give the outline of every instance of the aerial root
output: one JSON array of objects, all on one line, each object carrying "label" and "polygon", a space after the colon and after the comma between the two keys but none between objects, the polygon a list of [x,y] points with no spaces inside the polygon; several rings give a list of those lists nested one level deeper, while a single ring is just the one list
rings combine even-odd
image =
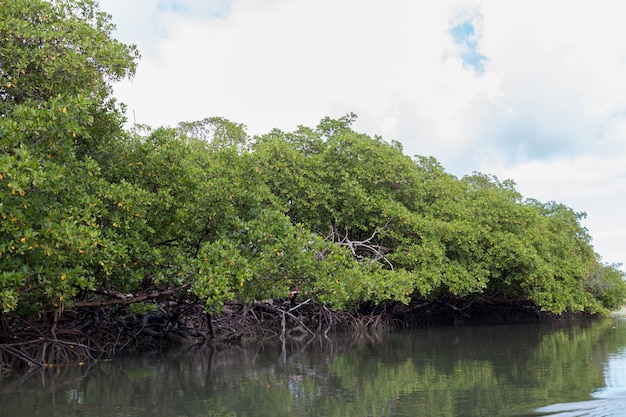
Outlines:
[{"label": "aerial root", "polygon": [[0,377],[17,368],[36,369],[110,358],[119,353],[140,353],[178,346],[202,346],[212,344],[225,344],[242,347],[272,341],[282,342],[284,350],[289,343],[299,344],[315,339],[330,341],[330,333],[342,333],[374,341],[394,329],[438,325],[457,325],[488,322],[503,323],[547,319],[551,316],[541,315],[533,305],[526,303],[475,302],[470,299],[450,299],[434,301],[416,299],[408,305],[389,303],[362,306],[358,311],[336,311],[307,299],[298,303],[293,299],[248,303],[228,303],[220,314],[208,315],[201,305],[185,302],[159,303],[156,311],[139,315],[126,312],[118,306],[92,307],[66,312],[54,322],[54,333],[51,328],[53,321],[47,316],[36,322],[8,315],[0,316]]},{"label": "aerial root", "polygon": [[37,339],[30,341],[0,344],[0,372],[25,366],[30,368],[35,367],[41,368],[66,365],[72,363],[76,363],[95,360],[92,354],[92,349],[85,345],[74,341],[70,341],[50,339]]}]

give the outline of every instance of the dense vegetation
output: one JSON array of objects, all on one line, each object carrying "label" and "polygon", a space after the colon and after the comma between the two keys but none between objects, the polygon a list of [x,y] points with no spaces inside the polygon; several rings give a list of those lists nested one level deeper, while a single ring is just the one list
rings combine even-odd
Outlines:
[{"label": "dense vegetation", "polygon": [[354,115],[321,121],[317,127],[299,127],[295,132],[276,131],[250,138],[244,126],[218,117],[172,127],[123,129],[123,108],[112,98],[111,83],[134,73],[138,51],[111,38],[113,25],[93,0],[0,0],[0,317],[6,329],[8,317],[35,317],[45,314],[61,315],[64,311],[97,307],[130,308],[132,312],[153,311],[160,297],[176,296],[178,301],[201,303],[210,312],[220,312],[225,303],[287,298],[296,294],[321,306],[343,311],[370,306],[461,300],[467,305],[477,302],[529,302],[542,311],[603,312],[620,307],[626,294],[623,273],[615,266],[602,264],[581,221],[582,215],[561,204],[524,199],[511,183],[478,172],[460,179],[447,173],[433,157],[406,157],[399,144],[353,131]]}]

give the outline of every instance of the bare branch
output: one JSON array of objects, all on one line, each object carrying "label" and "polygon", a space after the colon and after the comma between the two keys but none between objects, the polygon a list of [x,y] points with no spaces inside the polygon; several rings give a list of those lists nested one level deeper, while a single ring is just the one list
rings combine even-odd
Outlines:
[{"label": "bare branch", "polygon": [[[366,258],[373,262],[385,262],[393,271],[393,264],[387,259],[386,254],[390,252],[393,249],[372,243],[378,234],[386,229],[388,225],[388,223],[381,228],[375,229],[371,236],[364,240],[358,241],[349,239],[349,231],[346,226],[344,233],[341,233],[332,225],[330,233],[326,239],[341,246],[349,248],[355,260],[360,262],[365,260]],[[369,256],[365,256],[364,254],[369,254]]]},{"label": "bare branch", "polygon": [[171,288],[161,291],[154,291],[136,296],[130,296],[126,294],[114,293],[109,292],[108,295],[115,297],[114,299],[94,301],[80,301],[73,304],[74,307],[100,307],[112,305],[128,305],[163,296],[171,295],[190,286],[191,282],[189,282],[175,288]]}]

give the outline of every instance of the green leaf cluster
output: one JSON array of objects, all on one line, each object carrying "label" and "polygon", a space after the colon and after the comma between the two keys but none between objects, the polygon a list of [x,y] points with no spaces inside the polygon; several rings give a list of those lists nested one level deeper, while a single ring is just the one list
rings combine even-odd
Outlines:
[{"label": "green leaf cluster", "polygon": [[101,194],[109,186],[103,181],[98,160],[117,137],[123,120],[120,109],[111,96],[110,82],[132,74],[135,68],[136,50],[111,38],[112,26],[107,15],[99,11],[95,1],[39,1],[18,0],[0,2],[0,219],[0,310],[7,311],[18,309],[35,312],[54,307],[60,309],[82,292],[95,289],[102,266],[115,252],[115,243],[106,239],[101,224],[103,211]]},{"label": "green leaf cluster", "polygon": [[590,237],[580,222],[582,215],[559,203],[523,199],[513,184],[478,172],[460,179],[448,174],[433,157],[407,157],[399,144],[353,131],[354,114],[335,120],[326,117],[315,128],[302,126],[291,132],[276,130],[251,139],[244,125],[216,117],[172,127],[123,129],[122,109],[111,96],[111,82],[133,74],[138,56],[136,49],[113,40],[110,19],[92,0],[0,1],[0,309],[24,314],[63,309],[98,292],[138,293],[153,288],[187,287],[183,296],[204,303],[209,311],[219,311],[225,302],[286,298],[293,290],[324,305],[346,310],[367,304],[400,303],[455,297],[478,301],[530,301],[548,312],[579,311],[600,312],[620,307],[626,295],[623,273],[614,265],[604,265],[593,251]]},{"label": "green leaf cluster", "polygon": [[[369,264],[369,271],[359,271],[359,284],[350,283],[349,287],[357,293],[358,302],[388,300],[406,302],[412,298],[437,300],[448,297],[464,297],[479,301],[532,301],[542,309],[553,312],[574,311],[598,312],[622,305],[625,296],[623,277],[617,266],[603,265],[593,250],[590,237],[579,221],[585,216],[561,204],[522,199],[511,180],[501,181],[493,176],[477,173],[459,179],[447,173],[434,158],[417,156],[409,159],[398,144],[354,132],[350,127],[353,114],[338,120],[324,119],[316,129],[301,127],[293,133],[274,131],[256,139],[252,148],[264,173],[263,177],[279,206],[294,223],[304,224],[316,235],[327,236],[338,230],[341,238],[351,242],[367,242],[386,253],[383,259],[375,252],[362,249],[353,256],[358,262]],[[318,286],[317,291],[333,292],[328,288]],[[329,297],[328,302],[341,304],[340,300]]]}]

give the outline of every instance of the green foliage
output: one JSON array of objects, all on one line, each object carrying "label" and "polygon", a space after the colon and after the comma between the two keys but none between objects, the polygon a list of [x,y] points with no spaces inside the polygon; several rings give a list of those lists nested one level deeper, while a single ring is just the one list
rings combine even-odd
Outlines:
[{"label": "green foliage", "polygon": [[[6,154],[0,157],[1,192],[0,214],[2,221],[0,228],[0,268],[3,272],[0,287],[3,291],[2,308],[6,311],[15,309],[18,295],[28,308],[35,309],[42,304],[58,304],[76,295],[79,290],[94,288],[94,270],[98,268],[98,262],[107,256],[109,245],[103,237],[97,222],[99,199],[93,194],[98,182],[94,179],[98,174],[97,164],[89,161],[71,166],[58,164],[51,160],[39,158],[24,148],[19,148],[12,154]],[[76,176],[84,179],[80,182],[75,181]]]},{"label": "green foliage", "polygon": [[109,37],[113,28],[108,16],[98,11],[94,1],[18,1],[0,1],[0,139],[0,268],[2,275],[0,281],[1,307],[3,311],[22,309],[36,312],[43,308],[60,308],[83,290],[93,289],[102,266],[115,250],[116,244],[105,239],[100,222],[103,208],[100,196],[107,185],[101,179],[101,172],[97,162],[102,150],[120,133],[121,114],[110,95],[110,82],[133,73],[137,54],[134,48],[121,44]]},{"label": "green foliage", "polygon": [[50,1],[12,0],[0,2],[0,21],[2,68],[0,75],[3,100],[3,115],[10,113],[12,105],[30,102],[43,102],[59,95],[77,96],[87,92],[109,91],[109,81],[118,80],[133,73],[135,69],[136,48],[122,44],[110,36],[114,28],[109,16],[97,9],[97,2],[90,0],[56,0]]},{"label": "green foliage", "polygon": [[623,275],[616,266],[603,265],[593,250],[586,230],[580,225],[581,215],[560,204],[523,200],[513,182],[478,173],[459,179],[447,173],[434,158],[405,156],[400,145],[353,131],[354,114],[335,120],[325,117],[316,128],[300,126],[294,133],[275,130],[251,140],[242,124],[215,117],[168,128],[137,127],[129,132],[122,131],[123,114],[111,96],[111,82],[134,73],[137,50],[112,39],[110,17],[98,10],[96,2],[88,0],[0,1],[0,278],[1,311],[38,312],[70,306],[95,289],[128,292],[184,286],[210,310],[220,310],[225,302],[284,298],[294,289],[322,304],[345,310],[371,304],[457,297],[472,300],[531,301],[544,310],[604,312],[622,305],[626,291]]},{"label": "green foliage", "polygon": [[[436,159],[423,157],[407,158],[398,145],[351,131],[352,115],[339,120],[324,119],[316,129],[301,127],[293,133],[273,131],[256,139],[253,150],[278,207],[287,213],[293,223],[300,223],[337,244],[352,248],[359,279],[352,279],[337,269],[333,274],[341,279],[318,282],[330,290],[332,283],[346,282],[352,294],[338,288],[324,294],[341,293],[344,300],[357,299],[344,305],[339,298],[332,301],[341,308],[361,302],[389,300],[407,303],[411,297],[437,299],[449,296],[471,298],[477,300],[531,300],[543,309],[558,313],[568,311],[604,312],[611,304],[588,291],[585,283],[591,269],[602,267],[593,251],[588,234],[580,224],[581,215],[562,205],[522,199],[513,182],[478,173],[459,179],[445,172]],[[624,281],[615,279],[615,299],[625,289]],[[357,243],[365,241],[372,251]]]},{"label": "green foliage", "polygon": [[584,279],[583,284],[585,288],[594,298],[598,300],[605,309],[614,311],[619,309],[623,306],[626,299],[626,289],[624,285],[624,273],[619,269],[620,265],[606,265],[598,263],[594,263],[589,273]]}]

